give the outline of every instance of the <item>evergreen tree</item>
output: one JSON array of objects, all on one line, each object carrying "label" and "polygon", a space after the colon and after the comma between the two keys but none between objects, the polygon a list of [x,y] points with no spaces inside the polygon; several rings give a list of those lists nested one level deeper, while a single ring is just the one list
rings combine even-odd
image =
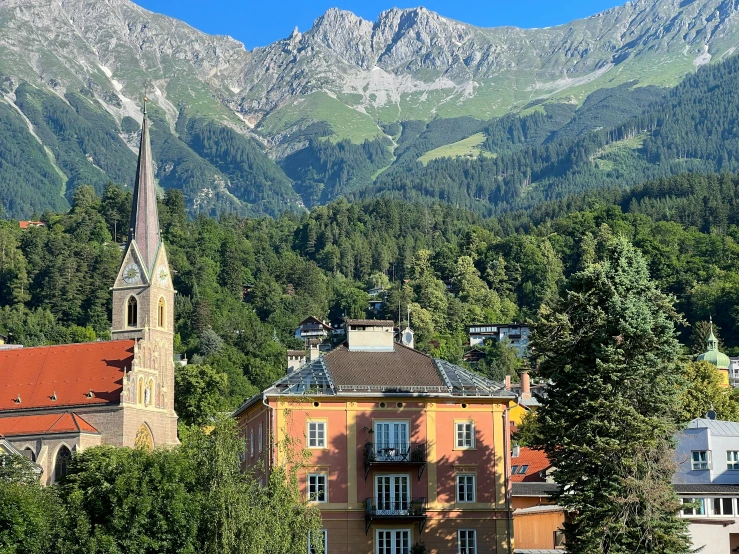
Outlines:
[{"label": "evergreen tree", "polygon": [[671,297],[662,293],[650,278],[644,256],[623,237],[611,237],[606,228],[600,235],[597,261],[569,278],[562,299],[542,308],[531,346],[541,359],[540,376],[552,382],[538,412],[536,443],[545,450],[555,469],[554,477],[560,488],[554,498],[574,515],[564,527],[568,549],[573,554],[690,553],[686,522],[676,517],[680,504],[670,484],[673,467],[673,441],[680,374],[678,361],[680,350],[673,326],[679,321]]}]

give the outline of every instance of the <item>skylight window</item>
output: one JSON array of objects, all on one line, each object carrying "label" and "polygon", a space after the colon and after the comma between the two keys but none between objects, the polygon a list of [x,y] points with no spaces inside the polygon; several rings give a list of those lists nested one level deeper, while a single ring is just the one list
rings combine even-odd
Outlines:
[{"label": "skylight window", "polygon": [[522,474],[520,475],[526,474],[527,471],[529,467],[529,465],[521,465],[519,469],[518,470],[518,474]]}]

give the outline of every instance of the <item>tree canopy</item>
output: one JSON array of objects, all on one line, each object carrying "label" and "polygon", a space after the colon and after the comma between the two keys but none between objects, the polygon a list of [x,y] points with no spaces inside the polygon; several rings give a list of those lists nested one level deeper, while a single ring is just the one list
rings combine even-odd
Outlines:
[{"label": "tree canopy", "polygon": [[560,487],[555,499],[573,515],[564,526],[568,550],[576,554],[598,552],[617,554],[631,552],[690,553],[686,522],[677,517],[680,503],[669,482],[673,472],[673,437],[678,428],[676,409],[681,381],[680,348],[674,329],[680,319],[673,306],[674,298],[662,293],[649,275],[648,265],[641,253],[622,236],[611,236],[610,230],[604,227],[595,244],[595,259],[568,279],[561,300],[543,306],[532,339],[532,348],[540,359],[539,375],[551,382],[536,417],[536,446],[543,448],[555,468],[553,477]]}]

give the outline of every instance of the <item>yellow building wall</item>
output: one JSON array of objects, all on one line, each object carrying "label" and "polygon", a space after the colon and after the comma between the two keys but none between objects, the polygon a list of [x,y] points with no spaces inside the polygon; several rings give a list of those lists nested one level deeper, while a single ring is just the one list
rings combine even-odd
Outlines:
[{"label": "yellow building wall", "polygon": [[511,422],[518,426],[522,423],[524,417],[529,410],[520,405],[515,402],[511,402],[509,409],[509,418]]}]

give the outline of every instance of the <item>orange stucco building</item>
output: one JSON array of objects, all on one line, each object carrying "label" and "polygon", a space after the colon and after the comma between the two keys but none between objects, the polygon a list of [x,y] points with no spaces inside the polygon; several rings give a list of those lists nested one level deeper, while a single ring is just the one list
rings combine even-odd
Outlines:
[{"label": "orange stucco building", "polygon": [[326,554],[408,554],[414,544],[424,542],[429,552],[443,554],[507,554],[512,552],[513,525],[510,507],[510,452],[507,407],[513,396],[503,385],[393,342],[393,322],[349,319],[346,323],[347,342],[326,355],[298,368],[234,412],[247,443],[246,466],[264,461],[268,470],[288,460],[284,439],[291,439],[296,447],[308,449],[309,460],[301,478],[304,494],[321,509]]}]

